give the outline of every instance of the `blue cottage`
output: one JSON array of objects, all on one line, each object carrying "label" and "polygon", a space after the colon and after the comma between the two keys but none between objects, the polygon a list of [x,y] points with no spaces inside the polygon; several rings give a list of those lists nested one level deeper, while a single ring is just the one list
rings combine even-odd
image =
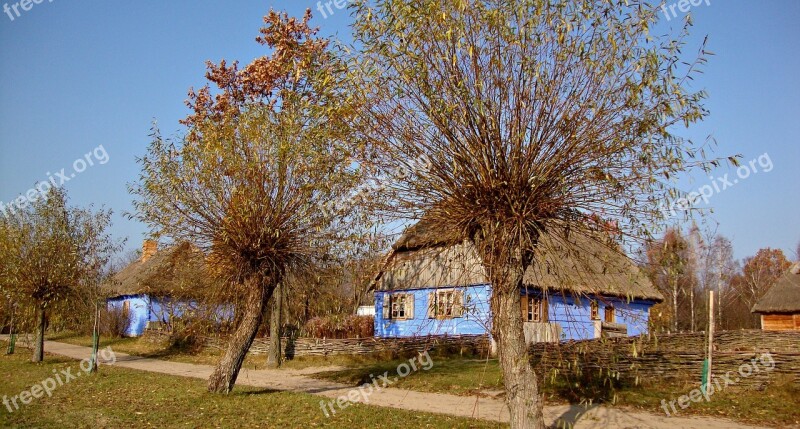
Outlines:
[{"label": "blue cottage", "polygon": [[[203,261],[202,252],[185,242],[159,251],[157,241],[145,240],[140,258],[127,266],[114,276],[106,286],[106,303],[108,309],[125,309],[130,317],[125,336],[141,336],[149,326],[168,327],[171,323],[180,318],[203,310],[192,296],[197,294],[202,282],[201,273]],[[227,311],[215,311],[214,317],[219,317],[220,321],[232,319],[232,309],[224,309]]]},{"label": "blue cottage", "polygon": [[[520,294],[520,308],[528,343],[597,338],[603,336],[633,336],[647,332],[650,306],[663,301],[663,297],[636,265],[609,239],[589,239],[590,233],[573,233],[564,235],[547,235],[540,238],[535,262],[525,274]],[[448,238],[438,233],[424,220],[408,229],[394,246],[375,281],[375,336],[386,338],[437,335],[455,335],[486,334],[492,331],[490,301],[492,290],[474,248],[468,241]]]}]

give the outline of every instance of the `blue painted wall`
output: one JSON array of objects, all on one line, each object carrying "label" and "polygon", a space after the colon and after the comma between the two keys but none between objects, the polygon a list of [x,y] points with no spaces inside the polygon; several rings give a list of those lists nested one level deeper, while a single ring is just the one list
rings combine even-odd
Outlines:
[{"label": "blue painted wall", "polygon": [[[148,322],[169,322],[170,313],[176,317],[181,317],[188,312],[192,311],[198,307],[196,301],[176,302],[172,303],[168,298],[158,299],[152,299],[147,295],[125,295],[107,299],[107,306],[109,309],[116,308],[123,308],[124,302],[129,301],[131,317],[131,323],[126,331],[125,335],[130,336],[139,336],[143,334]],[[218,307],[215,315],[218,322],[233,320],[234,310],[232,305]]]},{"label": "blue painted wall", "polygon": [[126,295],[107,299],[107,303],[108,309],[121,309],[126,301],[129,302],[131,321],[129,326],[125,333],[128,336],[138,336],[143,333],[147,323],[150,319],[151,314],[150,307],[150,298],[146,295]]},{"label": "blue painted wall", "polygon": [[[407,337],[432,335],[483,334],[488,332],[488,322],[490,322],[489,299],[492,288],[488,285],[480,285],[467,287],[447,288],[431,288],[391,292],[385,291],[375,291],[375,335],[384,338]],[[462,290],[464,295],[464,313],[463,317],[440,320],[427,318],[427,313],[429,293],[445,289]],[[392,293],[412,294],[414,298],[414,319],[402,320],[384,320],[382,308],[384,300]]]},{"label": "blue painted wall", "polygon": [[[591,298],[585,297],[578,298],[568,295],[549,295],[548,300],[548,322],[561,324],[563,332],[562,340],[594,339],[594,322],[591,318]],[[606,306],[613,306],[615,311],[616,323],[627,325],[628,336],[635,336],[647,332],[649,309],[655,303],[651,301],[635,300],[630,302],[617,298],[601,298],[597,300],[599,317],[603,319]],[[540,296],[537,292],[531,295]]]},{"label": "blue painted wall", "polygon": [[[489,298],[491,294],[491,285],[481,285],[455,288],[432,288],[398,291],[375,291],[375,336],[383,338],[422,336],[428,335],[485,334],[489,332],[491,324],[491,313],[489,307]],[[557,295],[549,297],[548,320],[552,323],[559,323],[563,330],[562,340],[594,339],[594,323],[591,319],[591,299]],[[633,336],[647,332],[649,309],[655,302],[642,300],[628,301],[616,298],[598,299],[599,315],[602,319],[606,305],[615,307],[616,323],[627,325],[628,335]],[[429,293],[443,289],[454,289],[464,291],[466,311],[464,317],[440,320],[427,318]],[[405,320],[384,320],[382,308],[384,300],[393,293],[406,293],[414,295],[414,318]],[[535,291],[530,291],[532,295],[537,295]]]}]

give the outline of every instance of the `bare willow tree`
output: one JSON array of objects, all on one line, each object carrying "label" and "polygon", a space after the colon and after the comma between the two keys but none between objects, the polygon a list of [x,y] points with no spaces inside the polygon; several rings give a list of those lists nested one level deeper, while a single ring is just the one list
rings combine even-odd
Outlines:
[{"label": "bare willow tree", "polygon": [[156,131],[146,156],[141,160],[142,172],[139,182],[130,188],[135,197],[136,217],[150,225],[154,235],[192,242],[208,253],[208,262],[214,271],[243,298],[243,308],[238,309],[240,321],[208,383],[209,392],[231,392],[242,363],[261,324],[266,304],[287,273],[303,269],[335,248],[341,250],[349,240],[355,215],[347,218],[334,217],[322,208],[346,197],[359,179],[352,165],[355,147],[347,136],[347,123],[352,116],[351,99],[343,89],[347,71],[335,49],[309,26],[310,12],[301,20],[271,11],[257,41],[271,49],[270,55],[257,59],[241,70],[236,63],[209,64],[208,79],[219,88],[215,95],[208,86],[190,94],[191,115],[183,122],[189,127],[185,139],[165,140]]},{"label": "bare willow tree", "polygon": [[3,286],[10,288],[11,295],[30,308],[36,327],[36,337],[32,360],[37,363],[44,359],[44,337],[49,312],[57,306],[62,309],[90,309],[94,312],[97,287],[104,277],[105,267],[113,254],[119,250],[120,244],[111,238],[107,230],[110,225],[111,211],[101,209],[97,212],[87,209],[68,206],[66,191],[58,188],[51,188],[48,193],[35,201],[16,217],[3,223],[6,234],[0,256],[3,260]]},{"label": "bare willow tree", "polygon": [[702,104],[706,92],[690,89],[690,81],[709,54],[701,48],[696,58],[682,59],[689,23],[675,39],[650,33],[658,18],[655,5],[643,1],[467,0],[379,0],[356,3],[356,42],[363,49],[362,64],[370,111],[359,125],[365,138],[383,151],[377,162],[388,168],[399,165],[411,169],[419,159],[427,159],[428,169],[411,170],[385,188],[391,200],[385,211],[409,218],[424,217],[445,235],[461,237],[473,243],[491,284],[492,336],[496,340],[513,428],[544,427],[538,381],[527,357],[519,299],[523,276],[545,244],[541,239],[545,234],[563,238],[575,233],[593,237],[604,228],[629,244],[649,235],[650,225],[667,215],[658,207],[689,207],[673,179],[694,168],[709,168],[719,160],[706,160],[706,142],[695,143],[681,138],[674,133],[708,115]]}]

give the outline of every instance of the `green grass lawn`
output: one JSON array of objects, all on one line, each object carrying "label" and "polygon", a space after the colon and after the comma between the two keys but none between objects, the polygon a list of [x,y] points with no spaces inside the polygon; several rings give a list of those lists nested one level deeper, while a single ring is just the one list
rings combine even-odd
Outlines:
[{"label": "green grass lawn", "polygon": [[[237,388],[230,396],[212,395],[205,392],[205,381],[110,367],[103,367],[98,375],[84,374],[53,390],[51,398],[45,395],[10,413],[5,406],[0,405],[0,427],[21,428],[48,428],[81,427],[91,428],[146,427],[180,428],[304,427],[351,428],[355,427],[408,428],[496,428],[505,426],[494,423],[356,404],[329,418],[325,417],[320,408],[321,397],[304,394],[266,391],[247,387]],[[49,355],[44,363],[36,364],[30,363],[28,350],[20,349],[18,355],[0,356],[0,395],[15,396],[52,376],[55,372],[72,368],[73,375],[79,372],[79,362]]]},{"label": "green grass lawn", "polygon": [[[705,415],[731,418],[739,421],[780,426],[800,424],[800,386],[787,380],[779,380],[760,391],[735,386],[714,395],[711,402],[694,403],[685,410],[679,410],[679,415]],[[395,383],[394,387],[426,392],[468,395],[494,396],[503,390],[501,371],[497,359],[483,359],[476,357],[443,356],[433,353],[433,365],[429,371],[417,371]],[[546,385],[543,390],[548,405],[583,402],[604,403],[662,414],[661,399],[670,401],[688,393],[697,386],[690,383],[663,383],[635,386],[619,385],[613,390],[563,383],[556,385]],[[332,356],[301,358],[285,362],[282,368],[296,369],[318,366],[342,366],[343,370],[323,372],[311,376],[354,386],[369,381],[371,375],[377,376],[387,371],[394,373],[398,365],[406,360],[372,356]],[[164,346],[133,338],[120,339],[103,339],[102,346],[111,345],[115,351],[177,361],[214,364],[220,352],[214,350],[193,354],[179,350],[167,350]],[[91,338],[69,335],[52,337],[51,339],[89,346]],[[248,356],[244,364],[249,368],[263,368],[266,363],[266,356]]]},{"label": "green grass lawn", "polygon": [[[711,402],[692,403],[686,410],[679,410],[678,415],[702,415],[728,418],[739,421],[781,427],[800,424],[800,386],[786,379],[779,379],[761,390],[734,386],[714,395]],[[486,395],[503,390],[501,369],[497,360],[433,357],[434,366],[428,371],[419,371],[399,380],[394,387],[420,391],[464,395]],[[543,389],[547,405],[570,403],[600,403],[663,414],[661,399],[670,401],[688,393],[699,385],[688,383],[664,383],[635,386],[619,385],[613,390],[563,383],[545,385]],[[385,371],[393,372],[401,360],[382,362],[375,362],[360,367],[337,371],[315,374],[314,377],[355,385],[369,380],[370,374],[381,374]]]},{"label": "green grass lawn", "polygon": [[[732,386],[712,396],[710,402],[691,403],[685,410],[677,409],[677,416],[698,415],[717,416],[748,423],[778,427],[786,427],[800,424],[800,386],[787,378],[778,378],[775,382],[760,389]],[[699,383],[681,383],[663,384],[656,385],[629,387],[617,391],[617,403],[628,407],[645,410],[664,415],[661,402],[663,399],[669,402],[699,387]]]},{"label": "green grass lawn", "polygon": [[[399,380],[393,387],[428,392],[462,395],[470,395],[491,393],[503,389],[502,376],[497,359],[460,358],[454,357],[431,356],[433,364],[428,371],[420,370],[412,373],[408,376]],[[319,373],[314,377],[355,385],[369,382],[371,375],[383,374],[386,370],[395,374],[397,366],[408,360],[397,359],[380,362],[365,362],[362,366],[349,368],[344,370]]]},{"label": "green grass lawn", "polygon": [[[221,351],[216,349],[205,349],[199,352],[177,347],[170,347],[166,344],[154,342],[141,337],[116,338],[100,337],[100,348],[111,346],[114,351],[139,356],[150,357],[156,359],[179,362],[212,365],[216,363],[221,355]],[[92,336],[65,332],[45,336],[49,340],[88,347],[92,345]],[[248,356],[244,366],[250,369],[263,368],[266,364],[266,356]]]}]

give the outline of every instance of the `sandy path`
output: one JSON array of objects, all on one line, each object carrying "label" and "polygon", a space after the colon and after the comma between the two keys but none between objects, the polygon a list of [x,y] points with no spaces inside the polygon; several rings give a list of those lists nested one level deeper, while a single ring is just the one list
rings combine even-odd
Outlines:
[{"label": "sandy path", "polygon": [[[335,418],[334,412],[342,412],[336,404],[336,398],[350,396],[353,401],[379,406],[504,422],[508,421],[508,413],[501,399],[466,397],[446,394],[426,393],[388,387],[369,392],[370,389],[363,389],[364,395],[355,387],[307,377],[315,370],[251,370],[243,369],[236,383],[260,388],[300,392],[321,396],[320,414],[324,403],[328,405],[327,411],[331,418]],[[688,429],[747,429],[759,427],[741,424],[725,419],[706,417],[669,417],[648,413],[601,406],[586,411],[582,406],[546,406],[544,412],[547,421],[552,424],[560,420],[574,424],[575,429],[617,428],[622,429],[646,428],[659,429],[675,428]],[[194,378],[207,379],[212,371],[212,366],[165,361],[116,353],[116,366],[132,369]],[[46,341],[45,352],[82,360],[90,355],[90,348],[51,341]]]}]

